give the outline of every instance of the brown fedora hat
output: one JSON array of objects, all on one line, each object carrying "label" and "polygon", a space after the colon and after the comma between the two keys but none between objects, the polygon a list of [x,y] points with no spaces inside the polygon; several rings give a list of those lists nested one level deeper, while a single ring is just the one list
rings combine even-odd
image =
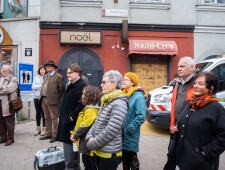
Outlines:
[{"label": "brown fedora hat", "polygon": [[47,67],[45,66],[50,65],[56,68],[58,67],[56,66],[54,61],[50,60],[49,59],[48,63],[47,63],[43,66]]}]

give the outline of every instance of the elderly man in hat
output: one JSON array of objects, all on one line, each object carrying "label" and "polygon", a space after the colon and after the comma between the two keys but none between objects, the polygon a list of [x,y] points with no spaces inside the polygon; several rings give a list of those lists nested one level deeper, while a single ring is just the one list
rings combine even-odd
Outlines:
[{"label": "elderly man in hat", "polygon": [[48,73],[44,76],[43,81],[42,88],[40,94],[40,99],[42,102],[42,106],[44,113],[46,125],[46,130],[45,135],[39,138],[39,140],[41,140],[50,139],[50,143],[56,142],[56,138],[58,126],[58,121],[57,106],[65,90],[65,86],[64,83],[63,78],[60,74],[56,73],[57,66],[55,65],[54,61],[47,61],[49,62],[43,66],[45,66]]}]

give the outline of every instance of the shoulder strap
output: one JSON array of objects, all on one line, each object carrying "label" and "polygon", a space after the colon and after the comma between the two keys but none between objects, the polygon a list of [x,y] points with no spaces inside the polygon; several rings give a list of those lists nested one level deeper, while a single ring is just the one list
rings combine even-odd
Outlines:
[{"label": "shoulder strap", "polygon": [[187,108],[188,108],[189,104],[187,102],[187,104],[182,112],[177,119],[175,126],[178,127],[178,123],[181,117]]},{"label": "shoulder strap", "polygon": [[[20,98],[21,97],[20,90],[18,83],[17,82],[17,87],[16,91],[17,93],[17,97]],[[10,94],[7,94],[8,98],[8,101],[10,101]],[[9,85],[11,79],[11,77],[8,82]]]},{"label": "shoulder strap", "polygon": [[16,89],[17,93],[17,97],[20,98],[21,97],[19,84],[17,84],[17,91]]},{"label": "shoulder strap", "polygon": [[[8,100],[9,102],[10,100],[10,94],[7,94]],[[7,85],[10,83],[11,78],[10,78]]]}]

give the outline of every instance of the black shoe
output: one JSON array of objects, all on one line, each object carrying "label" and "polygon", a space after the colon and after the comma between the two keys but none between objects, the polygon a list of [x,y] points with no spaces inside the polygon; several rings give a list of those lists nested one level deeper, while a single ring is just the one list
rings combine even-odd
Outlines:
[{"label": "black shoe", "polygon": [[56,137],[52,137],[49,141],[49,143],[57,142],[56,141]]},{"label": "black shoe", "polygon": [[6,143],[5,142],[5,146],[8,146],[14,143],[14,140],[12,139],[8,139]]},{"label": "black shoe", "polygon": [[43,136],[39,138],[39,140],[43,140],[50,139],[53,137],[51,136]]}]

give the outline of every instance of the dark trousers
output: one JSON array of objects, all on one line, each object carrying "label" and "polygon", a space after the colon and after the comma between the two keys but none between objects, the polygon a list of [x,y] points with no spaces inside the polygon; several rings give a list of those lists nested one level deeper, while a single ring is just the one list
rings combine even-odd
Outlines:
[{"label": "dark trousers", "polygon": [[66,170],[80,170],[80,156],[79,152],[74,152],[73,149],[73,145],[71,144],[63,143],[64,154],[65,160]]},{"label": "dark trousers", "polygon": [[123,170],[139,170],[140,168],[139,159],[138,161],[137,153],[135,152],[124,150],[123,151],[122,158]]},{"label": "dark trousers", "polygon": [[93,156],[86,155],[82,154],[82,161],[84,165],[85,169],[86,170],[97,170],[97,169],[94,158]]},{"label": "dark trousers", "polygon": [[34,99],[34,103],[36,111],[36,125],[39,126],[40,126],[41,122],[41,118],[42,120],[42,124],[44,128],[45,126],[45,122],[44,113],[42,107],[42,105],[39,101],[39,99]]},{"label": "dark trousers", "polygon": [[118,165],[121,163],[121,156],[117,156],[116,154],[112,154],[112,157],[110,158],[103,158],[96,155],[94,156],[96,165],[97,165],[98,170],[117,170]]},{"label": "dark trousers", "polygon": [[3,117],[2,109],[2,105],[0,100],[0,142],[1,142],[5,141],[9,139],[13,139],[14,141],[14,137],[15,123],[15,115],[13,114],[9,116]]}]

